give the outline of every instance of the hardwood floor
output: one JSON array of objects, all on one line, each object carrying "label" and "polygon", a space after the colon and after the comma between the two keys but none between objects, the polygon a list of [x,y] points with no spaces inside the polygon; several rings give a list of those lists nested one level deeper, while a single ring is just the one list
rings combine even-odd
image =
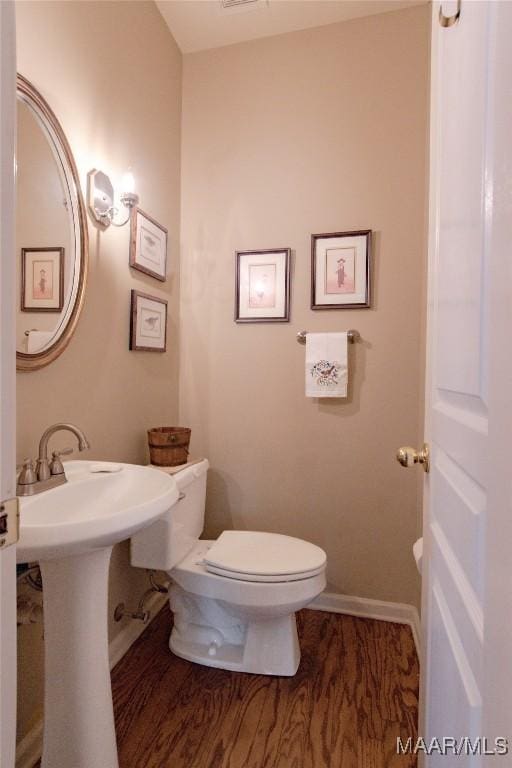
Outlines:
[{"label": "hardwood floor", "polygon": [[413,768],[417,763],[413,756],[396,755],[396,738],[416,737],[419,669],[412,634],[407,626],[314,611],[304,610],[299,616],[302,660],[295,678],[276,678],[235,673],[199,666],[173,656],[167,647],[172,618],[165,607],[113,671],[113,692],[119,748],[120,768]]}]

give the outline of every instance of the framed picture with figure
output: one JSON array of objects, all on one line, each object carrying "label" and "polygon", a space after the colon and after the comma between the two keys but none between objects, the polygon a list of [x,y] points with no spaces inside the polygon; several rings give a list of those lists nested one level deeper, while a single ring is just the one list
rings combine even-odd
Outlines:
[{"label": "framed picture with figure", "polygon": [[280,249],[241,251],[236,251],[235,321],[240,323],[255,322],[289,322],[290,274],[290,268],[291,248]]},{"label": "framed picture with figure", "polygon": [[371,230],[317,234],[311,235],[311,309],[369,308],[371,304]]},{"label": "framed picture with figure", "polygon": [[21,312],[48,312],[59,313],[63,310],[64,298],[64,247],[46,247],[36,248],[21,248]]},{"label": "framed picture with figure", "polygon": [[131,296],[130,350],[139,351],[166,352],[167,307],[167,301],[132,289]]}]

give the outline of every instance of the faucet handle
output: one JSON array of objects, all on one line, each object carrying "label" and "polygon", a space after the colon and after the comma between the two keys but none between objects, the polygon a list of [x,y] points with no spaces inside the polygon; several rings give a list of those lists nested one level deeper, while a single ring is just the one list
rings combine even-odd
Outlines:
[{"label": "faucet handle", "polygon": [[25,458],[21,466],[16,469],[21,468],[21,471],[18,477],[17,481],[19,485],[28,485],[37,482],[37,474],[36,476],[34,461],[29,458]]},{"label": "faucet handle", "polygon": [[52,459],[54,459],[61,456],[66,455],[72,454],[74,449],[70,447],[56,451],[52,451]]},{"label": "faucet handle", "polygon": [[52,452],[52,459],[50,463],[50,474],[53,475],[64,474],[64,467],[60,459],[61,456],[66,455],[73,453],[73,448],[66,448],[61,450]]}]

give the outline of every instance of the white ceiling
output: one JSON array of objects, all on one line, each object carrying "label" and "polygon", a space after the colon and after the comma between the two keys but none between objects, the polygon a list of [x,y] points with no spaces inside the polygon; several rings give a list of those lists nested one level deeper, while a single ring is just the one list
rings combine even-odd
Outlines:
[{"label": "white ceiling", "polygon": [[156,4],[183,53],[218,47],[253,39],[324,25],[340,21],[387,12],[425,3],[428,0],[262,0],[239,7],[223,9],[219,0],[156,0]]}]

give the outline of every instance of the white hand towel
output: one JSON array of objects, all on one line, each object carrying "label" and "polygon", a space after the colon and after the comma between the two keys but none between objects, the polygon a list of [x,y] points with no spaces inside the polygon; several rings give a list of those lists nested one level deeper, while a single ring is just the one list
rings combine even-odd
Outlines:
[{"label": "white hand towel", "polygon": [[27,353],[34,353],[42,351],[48,343],[54,334],[54,331],[45,332],[41,331],[31,330],[28,335],[27,342]]},{"label": "white hand towel", "polygon": [[347,332],[340,333],[307,333],[306,338],[306,396],[315,398],[334,397],[346,397],[348,377]]}]

